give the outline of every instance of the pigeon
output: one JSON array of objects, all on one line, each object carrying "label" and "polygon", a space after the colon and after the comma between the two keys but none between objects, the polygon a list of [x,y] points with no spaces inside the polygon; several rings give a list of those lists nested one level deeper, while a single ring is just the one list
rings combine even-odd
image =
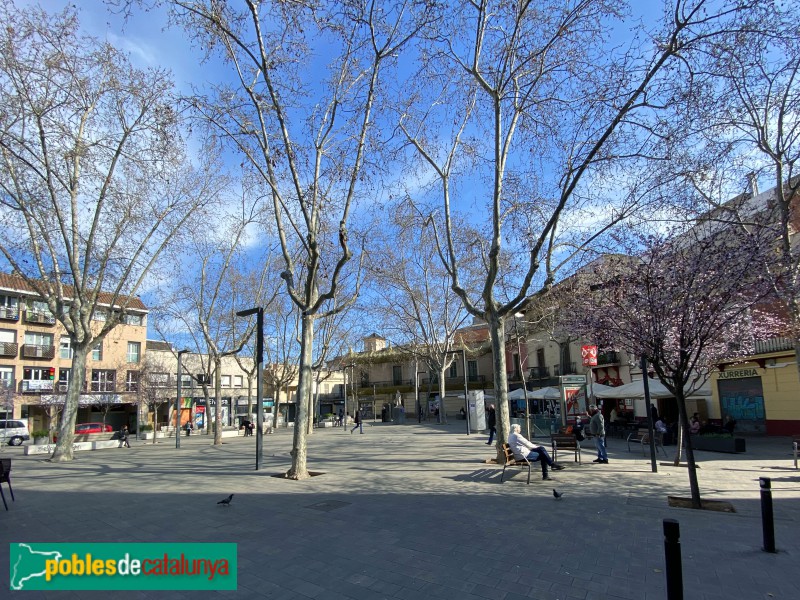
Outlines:
[{"label": "pigeon", "polygon": [[233,493],[226,498],[216,503],[219,505],[229,506],[233,497]]},{"label": "pigeon", "polygon": [[553,495],[556,500],[560,500],[563,495],[563,493],[559,492],[555,489],[553,489]]}]

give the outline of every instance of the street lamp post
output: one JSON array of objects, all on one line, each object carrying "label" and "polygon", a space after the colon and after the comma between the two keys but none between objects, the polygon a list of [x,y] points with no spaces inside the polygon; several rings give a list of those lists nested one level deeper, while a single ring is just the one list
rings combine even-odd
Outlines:
[{"label": "street lamp post", "polygon": [[182,355],[190,352],[190,349],[182,349],[177,354],[177,363],[178,367],[177,384],[176,404],[175,409],[175,422],[176,444],[176,449],[180,449],[180,421],[182,398]]},{"label": "street lamp post", "polygon": [[419,397],[419,375],[428,373],[425,371],[419,371],[417,362],[415,359],[415,391],[416,407],[418,418],[418,423],[422,424],[421,423],[422,419],[422,408]]},{"label": "street lamp post", "polygon": [[[518,356],[520,372],[520,377],[522,382],[525,405],[526,435],[529,440],[531,436],[530,423],[530,419],[529,402],[527,392],[527,388],[524,374],[525,368],[523,364],[521,348],[521,337],[518,331],[518,325],[517,316],[515,313],[514,322],[514,333],[517,343]],[[526,361],[527,359],[527,351],[526,353]]]},{"label": "street lamp post", "polygon": [[257,415],[256,453],[255,470],[259,470],[263,457],[263,403],[262,399],[263,389],[262,377],[263,353],[264,338],[263,335],[263,307],[258,307],[241,311],[237,311],[236,316],[245,317],[257,314],[256,335],[256,350],[255,354],[256,366],[256,384],[257,388],[256,393]]}]

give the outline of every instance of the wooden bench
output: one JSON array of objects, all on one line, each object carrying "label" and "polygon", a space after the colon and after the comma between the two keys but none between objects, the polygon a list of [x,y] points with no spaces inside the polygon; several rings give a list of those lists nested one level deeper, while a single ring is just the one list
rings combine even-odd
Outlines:
[{"label": "wooden bench", "polygon": [[581,463],[581,448],[580,444],[574,435],[564,434],[551,434],[551,440],[553,459],[554,462],[558,462],[558,453],[559,449],[564,450],[574,450],[574,462]]},{"label": "wooden bench", "polygon": [[505,462],[501,476],[501,483],[503,483],[506,466],[518,466],[523,467],[527,466],[528,470],[527,484],[530,485],[531,469],[531,462],[526,458],[518,459],[514,456],[513,452],[508,444],[504,443],[502,446],[505,456]]},{"label": "wooden bench", "polygon": [[792,445],[794,461],[794,465],[795,469],[798,469],[798,451],[800,444],[800,435],[792,435]]}]

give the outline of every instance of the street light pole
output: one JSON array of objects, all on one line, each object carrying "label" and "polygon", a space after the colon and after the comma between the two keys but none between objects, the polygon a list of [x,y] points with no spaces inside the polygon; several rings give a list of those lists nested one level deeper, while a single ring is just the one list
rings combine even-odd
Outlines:
[{"label": "street light pole", "polygon": [[467,370],[466,355],[465,350],[463,347],[461,350],[464,375],[465,404],[465,411],[466,433],[469,437],[470,433],[470,419],[469,415],[468,392],[468,381]]},{"label": "street light pole", "polygon": [[178,367],[177,382],[177,388],[175,414],[176,449],[180,449],[180,422],[182,398],[182,355],[191,351],[187,349],[182,349],[177,354],[177,363]]},{"label": "street light pole", "polygon": [[263,392],[262,373],[264,340],[263,333],[263,307],[258,307],[247,310],[239,311],[235,315],[242,317],[250,316],[253,314],[257,314],[256,335],[256,350],[255,354],[256,366],[256,386],[257,420],[256,453],[255,470],[259,470],[263,457],[263,403],[262,398]]}]

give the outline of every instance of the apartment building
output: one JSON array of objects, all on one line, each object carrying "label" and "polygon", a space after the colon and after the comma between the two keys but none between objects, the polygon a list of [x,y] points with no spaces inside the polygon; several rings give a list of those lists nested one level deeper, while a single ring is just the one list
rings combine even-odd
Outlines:
[{"label": "apartment building", "polygon": [[[178,350],[166,341],[147,340],[141,417],[142,422],[152,425],[158,430],[176,425],[175,406],[178,383]],[[182,353],[180,363],[181,398],[179,424],[183,428],[190,420],[197,431],[202,430],[213,421],[216,414],[215,381],[217,374],[208,355],[191,352]],[[252,414],[256,412],[257,391],[253,357],[224,356],[222,360],[219,376],[221,388],[220,422],[225,426],[237,426],[241,420],[248,418],[248,399]],[[264,398],[265,413],[271,412],[272,405],[270,399]]]},{"label": "apartment building", "polygon": [[[28,420],[30,429],[48,429],[58,415],[72,375],[73,351],[69,337],[62,326],[34,290],[21,277],[0,273],[0,389],[2,401],[0,415]],[[94,347],[87,359],[85,384],[80,400],[77,423],[105,420],[115,428],[127,424],[133,428],[136,423],[136,407],[138,403],[139,378],[145,347],[148,310],[139,298],[125,298],[130,301],[124,321]],[[100,308],[93,314],[98,330],[114,308],[101,297]]]}]

